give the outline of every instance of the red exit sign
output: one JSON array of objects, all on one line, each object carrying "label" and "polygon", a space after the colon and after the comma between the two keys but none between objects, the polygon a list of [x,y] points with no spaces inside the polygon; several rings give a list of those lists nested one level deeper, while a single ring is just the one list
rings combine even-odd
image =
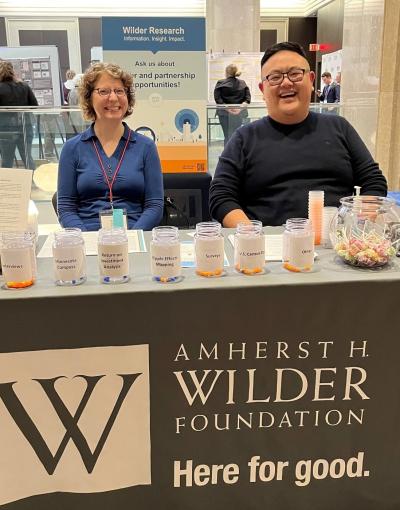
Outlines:
[{"label": "red exit sign", "polygon": [[333,47],[329,44],[322,44],[316,43],[312,43],[310,44],[309,45],[309,51],[326,51],[331,49]]}]

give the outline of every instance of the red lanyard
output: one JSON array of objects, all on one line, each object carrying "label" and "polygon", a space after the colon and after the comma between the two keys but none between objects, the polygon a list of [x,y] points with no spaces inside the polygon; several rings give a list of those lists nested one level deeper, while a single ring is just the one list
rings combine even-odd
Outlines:
[{"label": "red lanyard", "polygon": [[112,188],[116,178],[121,166],[128,144],[130,140],[131,133],[131,129],[129,129],[127,139],[117,166],[113,175],[111,179],[109,178],[105,169],[100,155],[95,142],[93,138],[92,141],[94,148],[98,158],[99,163],[103,173],[104,177],[109,189],[109,194],[111,207],[113,207],[113,199]]}]

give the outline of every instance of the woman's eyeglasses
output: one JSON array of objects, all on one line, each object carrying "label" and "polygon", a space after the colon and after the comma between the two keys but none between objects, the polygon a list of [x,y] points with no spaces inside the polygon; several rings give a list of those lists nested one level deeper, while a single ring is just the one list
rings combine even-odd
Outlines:
[{"label": "woman's eyeglasses", "polygon": [[116,96],[121,97],[126,96],[127,92],[127,90],[128,89],[120,87],[122,88],[117,88],[113,89],[109,88],[94,88],[93,90],[97,92],[101,97],[109,97],[113,91]]}]

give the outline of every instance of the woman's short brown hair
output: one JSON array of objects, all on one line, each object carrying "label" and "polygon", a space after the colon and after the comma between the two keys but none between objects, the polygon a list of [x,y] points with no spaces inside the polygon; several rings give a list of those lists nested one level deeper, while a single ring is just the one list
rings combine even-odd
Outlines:
[{"label": "woman's short brown hair", "polygon": [[14,69],[11,63],[11,62],[0,60],[0,82],[5,81],[17,81]]},{"label": "woman's short brown hair", "polygon": [[80,81],[79,90],[80,105],[82,109],[83,115],[86,120],[96,120],[96,114],[92,102],[92,94],[96,83],[102,74],[109,74],[112,78],[120,80],[127,91],[128,107],[127,111],[124,116],[124,118],[128,116],[132,113],[135,102],[135,92],[133,86],[133,77],[119,66],[115,64],[105,63],[95,63],[85,72]]},{"label": "woman's short brown hair", "polygon": [[238,72],[238,69],[236,65],[234,64],[229,64],[225,69],[226,76],[227,78],[232,77],[237,77],[241,75],[241,72]]}]

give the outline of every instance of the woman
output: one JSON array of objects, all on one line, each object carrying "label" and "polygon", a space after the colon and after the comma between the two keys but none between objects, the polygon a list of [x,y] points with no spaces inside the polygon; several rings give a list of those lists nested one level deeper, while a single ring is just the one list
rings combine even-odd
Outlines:
[{"label": "woman", "polygon": [[64,104],[67,105],[69,104],[68,98],[69,92],[73,89],[75,85],[74,80],[73,80],[76,75],[76,71],[70,69],[66,71],[66,80],[63,84],[63,94]]},{"label": "woman", "polygon": [[128,228],[149,230],[160,223],[163,211],[163,184],[160,163],[155,144],[152,140],[131,130],[122,120],[133,112],[134,101],[133,77],[114,64],[96,63],[82,76],[79,87],[80,103],[85,119],[94,121],[90,127],[65,143],[60,158],[58,181],[58,216],[62,227],[77,227],[85,231],[99,230],[100,226],[99,212],[111,208],[121,208],[127,211]]},{"label": "woman", "polygon": [[[31,119],[31,114],[11,112],[7,113],[3,112],[0,116],[0,141],[1,167],[12,168],[15,157],[15,152],[17,147],[22,159],[25,167],[34,170],[35,164],[31,153],[32,149],[33,131]],[[14,69],[11,62],[4,61],[0,61],[0,108],[5,107],[38,106],[37,100],[32,90],[27,83],[23,82],[16,77]]]},{"label": "woman", "polygon": [[[237,79],[240,74],[236,65],[230,64],[225,68],[226,79],[217,81],[214,91],[214,99],[217,104],[233,104],[238,105],[245,104],[250,104],[251,100],[250,91],[244,80]],[[217,112],[224,135],[224,146],[233,133],[242,123],[243,118],[247,116],[247,109],[239,108],[220,108]]]},{"label": "woman", "polygon": [[[67,140],[75,136],[83,131],[87,126],[87,124],[83,118],[81,111],[71,111],[66,113],[65,122],[66,136]],[[76,74],[72,80],[72,87],[68,95],[68,105],[72,108],[79,108],[79,104],[80,100],[79,95],[79,87],[83,74]]]}]

